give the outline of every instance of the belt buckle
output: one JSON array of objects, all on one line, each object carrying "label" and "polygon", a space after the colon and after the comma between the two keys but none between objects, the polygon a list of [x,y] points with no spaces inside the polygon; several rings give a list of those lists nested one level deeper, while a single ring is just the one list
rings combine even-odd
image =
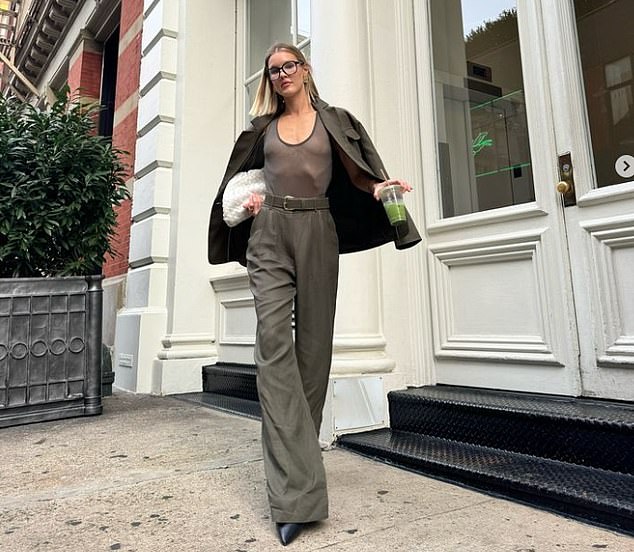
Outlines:
[{"label": "belt buckle", "polygon": [[287,201],[290,199],[294,199],[293,196],[287,195],[283,198],[283,208],[284,210],[288,210],[290,211],[294,209],[289,207],[288,208]]}]

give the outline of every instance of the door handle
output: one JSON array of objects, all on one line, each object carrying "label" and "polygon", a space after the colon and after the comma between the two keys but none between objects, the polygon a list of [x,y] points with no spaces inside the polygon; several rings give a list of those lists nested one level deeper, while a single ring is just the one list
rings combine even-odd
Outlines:
[{"label": "door handle", "polygon": [[561,181],[557,184],[556,188],[559,193],[564,194],[565,194],[570,191],[571,187],[570,183],[565,181]]},{"label": "door handle", "polygon": [[574,182],[573,169],[570,152],[558,156],[559,181],[555,188],[562,196],[563,202],[565,207],[569,206],[576,205],[576,198]]}]

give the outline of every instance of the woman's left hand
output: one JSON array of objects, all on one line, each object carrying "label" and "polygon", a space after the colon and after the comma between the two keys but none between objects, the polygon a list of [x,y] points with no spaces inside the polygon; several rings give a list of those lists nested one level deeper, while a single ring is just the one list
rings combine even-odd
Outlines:
[{"label": "woman's left hand", "polygon": [[388,186],[395,185],[400,185],[403,192],[409,192],[413,189],[411,185],[404,180],[394,179],[390,179],[374,184],[373,189],[373,195],[376,200],[380,200],[380,190]]}]

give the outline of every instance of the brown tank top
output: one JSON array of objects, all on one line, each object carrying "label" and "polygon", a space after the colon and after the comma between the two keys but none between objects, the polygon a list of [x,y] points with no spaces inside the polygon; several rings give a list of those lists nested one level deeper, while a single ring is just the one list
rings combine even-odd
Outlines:
[{"label": "brown tank top", "polygon": [[311,197],[319,197],[325,195],[332,176],[332,160],[331,147],[328,135],[318,115],[316,115],[313,130],[307,139],[297,144],[287,144],[280,138],[277,125],[279,119],[275,119],[267,129],[264,144],[264,175],[268,192],[278,196]]}]

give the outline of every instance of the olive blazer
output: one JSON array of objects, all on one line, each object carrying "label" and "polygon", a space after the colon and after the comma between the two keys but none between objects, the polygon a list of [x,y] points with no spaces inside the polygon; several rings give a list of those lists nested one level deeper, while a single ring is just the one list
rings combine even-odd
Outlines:
[{"label": "olive blazer", "polygon": [[[404,249],[417,244],[422,239],[408,213],[408,224],[397,227],[391,226],[380,202],[376,201],[371,193],[371,183],[385,181],[388,177],[382,162],[370,138],[360,122],[344,109],[331,106],[317,98],[314,106],[330,138],[333,155],[333,166],[332,179],[326,194],[330,201],[330,210],[334,220],[339,240],[339,253],[346,253],[365,250],[393,241],[397,249]],[[239,172],[264,167],[264,130],[277,114],[272,114],[255,118],[249,128],[242,132],[235,144],[224,176],[211,210],[208,237],[208,259],[211,264],[220,264],[235,260],[246,266],[246,250],[253,217],[231,228],[224,222],[222,214],[222,197],[228,181]]]}]

